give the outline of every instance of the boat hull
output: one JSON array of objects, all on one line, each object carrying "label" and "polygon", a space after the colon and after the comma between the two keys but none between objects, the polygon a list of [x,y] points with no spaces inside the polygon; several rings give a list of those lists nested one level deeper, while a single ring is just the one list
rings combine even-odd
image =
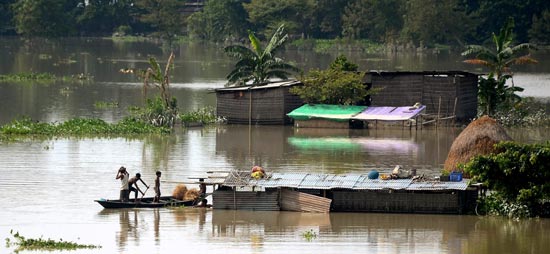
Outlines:
[{"label": "boat hull", "polygon": [[131,198],[128,202],[122,202],[118,199],[100,199],[95,201],[105,208],[109,209],[124,208],[154,208],[171,207],[188,206],[192,206],[196,204],[195,200],[190,200],[184,201],[175,199],[173,196],[162,196],[159,202],[153,202],[153,198],[144,198],[136,200]]}]

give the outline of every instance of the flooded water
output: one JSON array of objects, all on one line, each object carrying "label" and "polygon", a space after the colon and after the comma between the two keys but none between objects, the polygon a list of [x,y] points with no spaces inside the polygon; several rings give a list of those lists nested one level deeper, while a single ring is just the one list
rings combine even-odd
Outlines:
[{"label": "flooded water", "polygon": [[[105,210],[92,200],[102,198],[117,198],[119,183],[115,178],[116,170],[123,164],[132,174],[140,172],[147,183],[152,184],[156,170],[162,170],[162,192],[169,195],[177,183],[192,177],[204,175],[205,171],[225,171],[235,169],[249,169],[254,165],[261,165],[268,170],[279,172],[355,173],[374,170],[388,171],[398,164],[417,169],[418,174],[435,175],[439,172],[454,139],[460,132],[460,128],[401,129],[335,130],[297,129],[287,126],[221,125],[203,128],[178,129],[171,135],[109,138],[97,137],[35,139],[0,143],[0,222],[0,239],[6,239],[12,229],[27,237],[60,239],[103,246],[98,250],[79,250],[70,253],[171,253],[177,251],[204,251],[210,253],[348,253],[352,252],[375,253],[545,253],[550,247],[550,219],[536,219],[520,221],[472,216],[350,213],[314,214],[287,212],[256,212],[215,210],[197,208]],[[75,117],[97,117],[111,122],[119,120],[127,114],[127,107],[142,104],[141,85],[134,77],[119,73],[119,69],[131,67],[145,68],[148,55],[161,60],[167,58],[168,52],[151,43],[124,43],[98,39],[76,39],[27,43],[14,39],[0,38],[0,74],[27,72],[51,72],[59,75],[90,74],[94,78],[91,82],[36,84],[0,83],[0,125],[23,115],[47,122],[61,121]],[[191,44],[178,47],[171,90],[183,112],[207,106],[215,106],[215,96],[210,89],[224,86],[224,77],[231,68],[231,61],[224,56],[221,47]],[[405,56],[349,54],[362,68],[401,70],[467,69],[456,56],[431,54]],[[540,65],[519,69],[514,84],[527,88],[524,94],[550,100],[550,66],[542,61],[548,53],[539,52]],[[299,51],[284,53],[305,68],[324,68],[335,56]],[[550,130],[538,129],[508,129],[513,139],[530,143],[550,140]],[[95,108],[94,103],[99,101],[120,103],[116,108]],[[0,248],[0,253],[13,253],[14,248]],[[302,236],[307,232],[313,232],[315,237],[309,238]]]}]

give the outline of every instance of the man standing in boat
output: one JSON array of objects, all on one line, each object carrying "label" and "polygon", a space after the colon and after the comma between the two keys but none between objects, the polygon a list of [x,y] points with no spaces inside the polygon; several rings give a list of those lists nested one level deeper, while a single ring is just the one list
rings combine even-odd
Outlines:
[{"label": "man standing in boat", "polygon": [[125,167],[121,166],[118,171],[116,177],[116,179],[120,179],[121,180],[120,197],[120,201],[125,202],[129,201],[128,200],[129,194],[129,173],[127,172]]},{"label": "man standing in boat", "polygon": [[141,181],[147,188],[148,190],[149,186],[141,179],[141,175],[140,173],[136,173],[136,176],[129,179],[128,182],[129,186],[129,190],[128,194],[129,196],[130,192],[135,192],[135,201],[137,201],[138,195],[138,190],[142,195],[146,194],[142,191],[141,191],[138,185],[138,181]]}]

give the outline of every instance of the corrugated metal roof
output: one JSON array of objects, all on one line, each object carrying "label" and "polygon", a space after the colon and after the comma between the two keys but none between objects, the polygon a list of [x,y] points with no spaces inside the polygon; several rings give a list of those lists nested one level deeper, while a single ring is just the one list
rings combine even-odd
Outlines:
[{"label": "corrugated metal roof", "polygon": [[460,182],[449,182],[429,181],[415,182],[411,183],[411,185],[407,187],[407,190],[465,190],[468,186],[468,180],[464,180]]},{"label": "corrugated metal roof", "polygon": [[261,89],[268,89],[296,85],[301,83],[301,82],[297,80],[286,80],[288,81],[283,81],[268,83],[263,85],[249,86],[230,87],[222,88],[215,89],[216,92],[221,91],[219,92],[230,91],[245,91],[250,89],[254,90]]},{"label": "corrugated metal roof", "polygon": [[411,179],[397,179],[389,180],[373,179],[369,179],[367,178],[359,185],[354,189],[365,190],[381,190],[385,189],[400,190],[405,190],[411,184],[413,180]]},{"label": "corrugated metal roof", "polygon": [[228,186],[257,186],[267,188],[277,188],[282,187],[306,189],[343,189],[366,190],[382,190],[386,189],[399,190],[465,190],[468,185],[467,178],[461,182],[418,181],[409,179],[395,179],[391,180],[369,179],[366,174],[342,174],[338,175],[334,174],[300,173],[268,173],[266,177],[261,179],[255,179],[250,176],[250,172],[246,171],[232,171],[225,180],[223,185]]}]

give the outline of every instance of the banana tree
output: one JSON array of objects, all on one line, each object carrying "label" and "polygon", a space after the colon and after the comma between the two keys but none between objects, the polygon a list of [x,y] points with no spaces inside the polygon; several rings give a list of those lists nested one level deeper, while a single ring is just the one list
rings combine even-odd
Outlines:
[{"label": "banana tree", "polygon": [[228,83],[230,85],[243,86],[250,82],[255,85],[267,82],[271,78],[287,79],[291,74],[291,72],[297,72],[300,70],[292,64],[286,62],[282,59],[275,56],[276,52],[281,48],[288,39],[288,35],[284,31],[284,25],[281,25],[272,36],[269,42],[264,48],[259,40],[252,31],[248,30],[248,35],[250,42],[250,48],[240,45],[232,45],[225,48],[226,54],[233,58],[237,59],[234,70],[227,75]]},{"label": "banana tree", "polygon": [[506,24],[501,29],[497,36],[494,32],[491,37],[495,47],[493,50],[480,45],[468,45],[462,55],[465,56],[473,56],[475,57],[464,61],[466,63],[487,66],[496,77],[497,80],[506,74],[511,74],[511,66],[513,65],[538,63],[538,61],[531,57],[530,50],[537,50],[534,45],[527,43],[523,43],[513,46],[511,45],[513,41],[513,36],[514,20],[510,17]]}]

